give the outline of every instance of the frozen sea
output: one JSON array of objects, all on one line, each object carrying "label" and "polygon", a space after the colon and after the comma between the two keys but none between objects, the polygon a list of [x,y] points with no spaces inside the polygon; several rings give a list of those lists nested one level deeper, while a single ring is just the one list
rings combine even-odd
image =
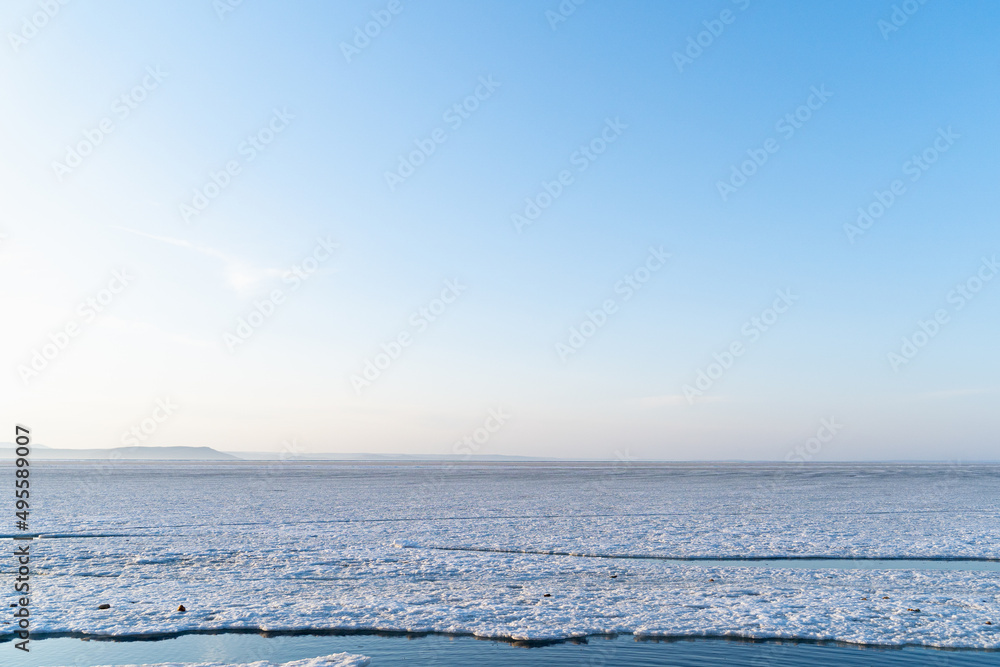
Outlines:
[{"label": "frozen sea", "polygon": [[[628,636],[628,640],[703,638],[807,640],[876,646],[1000,649],[1000,465],[595,464],[115,463],[37,463],[32,466],[33,591],[35,639],[171,637],[206,631],[433,633],[541,644],[551,640]],[[0,557],[0,573],[10,582],[13,559]],[[11,616],[3,615],[0,630],[10,640]],[[12,585],[4,584],[5,607],[14,599]],[[13,531],[0,532],[11,553]]]}]

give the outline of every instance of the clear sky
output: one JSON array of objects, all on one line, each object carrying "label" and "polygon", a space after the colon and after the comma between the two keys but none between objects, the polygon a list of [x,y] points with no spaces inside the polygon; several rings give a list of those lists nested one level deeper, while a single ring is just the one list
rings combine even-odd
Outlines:
[{"label": "clear sky", "polygon": [[0,14],[0,256],[4,422],[25,424],[48,446],[205,445],[221,449],[706,459],[980,459],[997,457],[1000,304],[997,157],[1000,140],[1000,6],[993,2],[696,2],[448,1],[282,2],[211,0],[71,2],[9,0]]}]

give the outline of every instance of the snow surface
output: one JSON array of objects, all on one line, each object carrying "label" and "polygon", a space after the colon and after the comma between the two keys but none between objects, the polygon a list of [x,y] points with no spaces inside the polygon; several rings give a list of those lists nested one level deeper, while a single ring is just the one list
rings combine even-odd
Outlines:
[{"label": "snow surface", "polygon": [[341,653],[309,659],[299,660],[279,664],[265,661],[260,661],[249,663],[226,663],[210,662],[188,663],[161,663],[146,665],[127,665],[122,667],[367,667],[370,663],[370,657]]},{"label": "snow surface", "polygon": [[[668,562],[655,557],[789,556],[1000,559],[1000,466],[913,466],[597,465],[286,464],[255,464],[39,464],[33,467],[33,527],[49,537],[33,541],[33,631],[121,635],[212,629],[369,629],[448,632],[520,639],[564,638],[599,633],[634,633],[642,635],[810,638],[873,644],[1000,648],[1000,571],[809,569],[725,566]],[[0,616],[0,632],[9,633],[10,620]],[[0,559],[5,576],[11,559]]]}]

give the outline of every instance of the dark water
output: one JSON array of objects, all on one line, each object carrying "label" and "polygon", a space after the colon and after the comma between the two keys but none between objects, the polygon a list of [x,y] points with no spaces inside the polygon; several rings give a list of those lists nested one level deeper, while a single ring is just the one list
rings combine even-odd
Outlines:
[{"label": "dark water", "polygon": [[732,557],[718,558],[697,556],[680,558],[653,555],[597,554],[556,551],[552,550],[542,551],[522,549],[509,549],[462,547],[432,547],[419,548],[443,551],[461,551],[493,553],[535,554],[549,556],[560,556],[617,560],[651,560],[667,564],[686,565],[696,565],[708,567],[750,567],[775,568],[826,569],[916,570],[996,571],[1000,571],[1000,560],[987,557],[975,558],[929,557],[920,558],[894,557],[887,558],[865,557],[859,558],[841,557],[783,556],[761,557]]},{"label": "dark water", "polygon": [[578,643],[526,646],[474,638],[437,635],[388,636],[367,634],[315,636],[309,635],[266,637],[256,634],[187,635],[159,641],[102,641],[61,638],[32,641],[30,655],[16,650],[11,643],[0,644],[0,664],[22,667],[86,667],[163,662],[250,662],[262,660],[278,663],[340,652],[363,654],[372,658],[372,667],[387,665],[442,666],[495,665],[506,666],[565,665],[597,667],[620,665],[640,667],[664,666],[747,665],[755,667],[780,667],[796,665],[818,665],[961,666],[1000,665],[1000,652],[980,651],[947,651],[914,647],[884,648],[798,642],[756,642],[714,639],[638,640],[631,636],[589,638]]}]

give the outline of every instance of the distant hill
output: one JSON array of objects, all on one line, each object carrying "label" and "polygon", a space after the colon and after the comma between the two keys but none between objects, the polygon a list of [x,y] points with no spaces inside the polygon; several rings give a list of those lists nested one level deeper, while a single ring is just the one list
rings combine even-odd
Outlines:
[{"label": "distant hill", "polygon": [[468,456],[454,455],[379,453],[304,453],[293,455],[270,452],[258,452],[236,451],[231,453],[241,459],[251,461],[272,461],[276,460],[299,461],[383,461],[387,462],[396,461],[463,461],[474,462],[532,461],[547,460],[537,457],[493,455],[474,455]]},{"label": "distant hill", "polygon": [[[121,460],[130,461],[151,460],[174,461],[239,461],[238,457],[206,447],[189,447],[181,446],[159,447],[122,447],[106,449],[59,449],[38,445],[32,445],[30,458],[34,460]],[[14,449],[10,443],[2,443],[0,447],[0,460],[14,458]]]},{"label": "distant hill", "polygon": [[[459,456],[450,455],[394,454],[368,453],[302,453],[294,456],[272,452],[223,452],[207,447],[163,446],[123,447],[104,449],[58,449],[39,444],[31,444],[31,456],[32,460],[111,460],[134,461],[332,461],[365,461],[369,462],[414,461],[460,461],[477,462],[527,461],[542,460],[535,457],[488,455]],[[11,443],[0,443],[0,461],[13,459],[15,446]]]}]

